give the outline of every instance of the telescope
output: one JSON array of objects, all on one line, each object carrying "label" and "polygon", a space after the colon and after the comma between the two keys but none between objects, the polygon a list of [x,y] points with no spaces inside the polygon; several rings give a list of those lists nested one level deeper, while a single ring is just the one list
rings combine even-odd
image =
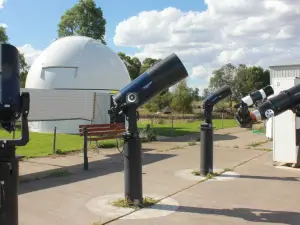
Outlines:
[{"label": "telescope", "polygon": [[269,97],[270,96],[274,94],[274,90],[273,90],[272,86],[269,85],[259,90],[256,90],[252,92],[248,95],[242,98],[240,103],[236,104],[234,107],[234,108],[238,108],[242,105],[246,104],[249,107],[253,106],[251,105],[256,105],[259,101],[263,101]]},{"label": "telescope", "polygon": [[298,117],[300,114],[300,106],[299,108],[300,100],[300,85],[297,85],[289,89],[282,91],[277,95],[273,97],[268,99],[257,107],[258,108],[250,112],[248,109],[248,105],[244,105],[240,107],[235,119],[241,128],[252,128],[252,124],[257,121],[262,121],[276,116],[288,110],[292,110]]},{"label": "telescope", "polygon": [[0,218],[0,224],[11,225],[18,225],[18,173],[19,169],[18,160],[16,156],[16,146],[25,146],[29,140],[28,117],[30,100],[29,93],[25,93],[20,94],[20,82],[19,59],[19,52],[15,46],[8,44],[0,44],[0,124],[2,128],[10,133],[11,132],[16,129],[16,121],[21,117],[21,135],[20,139],[16,139],[0,140]]},{"label": "telescope", "polygon": [[124,144],[123,148],[124,162],[125,192],[125,199],[129,202],[137,205],[141,205],[143,201],[142,195],[142,172],[141,149],[141,143],[137,126],[137,122],[138,118],[137,109],[156,95],[174,85],[187,77],[188,75],[187,71],[183,64],[176,54],[173,53],[161,61],[157,63],[131,82],[112,97],[113,101],[113,105],[108,113],[112,115],[112,118],[117,118],[117,115],[124,115],[126,120],[126,130],[123,136]]},{"label": "telescope", "polygon": [[161,61],[157,63],[135,79],[129,84],[119,91],[116,95],[112,96],[114,105],[110,112],[117,111],[122,112],[127,104],[134,104],[138,108],[160,92],[165,90],[174,85],[180,81],[188,76],[188,74],[184,66],[179,58],[173,53]]},{"label": "telescope", "polygon": [[200,147],[200,174],[204,176],[205,176],[209,173],[213,173],[213,134],[212,115],[213,107],[219,102],[232,94],[232,92],[229,86],[225,85],[225,86],[221,87],[211,94],[205,99],[203,103],[204,115],[204,121],[205,122],[201,123],[200,130],[200,138],[201,142]]},{"label": "telescope", "polygon": [[228,85],[224,85],[224,86],[218,89],[214,92],[209,95],[203,102],[204,116],[205,121],[209,123],[211,122],[212,118],[212,112],[214,105],[232,94],[232,92],[229,86]]}]

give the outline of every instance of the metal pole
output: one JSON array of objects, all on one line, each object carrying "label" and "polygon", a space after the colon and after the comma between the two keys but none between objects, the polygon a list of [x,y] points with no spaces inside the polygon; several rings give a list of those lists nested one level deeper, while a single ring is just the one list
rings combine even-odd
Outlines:
[{"label": "metal pole", "polygon": [[205,176],[209,173],[213,173],[213,130],[212,117],[213,105],[208,102],[205,104],[204,111],[204,121],[201,125],[200,130],[200,170],[200,175]]},{"label": "metal pole", "polygon": [[84,140],[84,145],[83,149],[84,157],[84,170],[88,170],[88,163],[87,148],[88,148],[87,145],[88,140],[86,139],[88,139],[88,135],[87,128],[85,127],[83,128]]},{"label": "metal pole", "polygon": [[54,130],[53,143],[53,154],[57,153],[56,152],[56,129],[57,129],[55,125]]},{"label": "metal pole", "polygon": [[221,117],[221,128],[223,129],[224,128],[223,123],[223,121],[224,117],[222,112]]},{"label": "metal pole", "polygon": [[140,140],[137,126],[137,122],[136,107],[133,105],[128,105],[127,110],[126,116],[128,121],[128,125],[125,132],[124,136],[124,170],[125,192],[125,197],[129,202],[133,202],[135,204],[140,205],[143,203],[142,182],[142,159],[141,140]]},{"label": "metal pole", "polygon": [[174,137],[174,119],[172,114],[171,118],[172,128],[172,132],[171,130],[172,133],[172,137]]},{"label": "metal pole", "polygon": [[15,154],[16,149],[14,145],[7,145],[0,149],[0,224],[11,225],[18,225],[18,176],[19,170],[18,161]]},{"label": "metal pole", "polygon": [[200,153],[200,175],[206,176],[208,173],[212,173],[213,171],[213,128],[211,123],[202,123],[201,125],[200,144],[201,142],[200,148],[201,146]]}]

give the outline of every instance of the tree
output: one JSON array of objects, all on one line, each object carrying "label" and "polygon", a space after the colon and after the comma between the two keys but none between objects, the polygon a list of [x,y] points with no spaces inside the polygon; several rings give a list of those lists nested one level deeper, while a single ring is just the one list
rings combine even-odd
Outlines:
[{"label": "tree", "polygon": [[[24,55],[25,54],[23,54],[19,52],[19,57],[20,75],[20,87],[23,88],[25,87],[25,83],[29,68],[29,67],[26,62]],[[6,33],[6,29],[4,27],[0,27],[0,42],[7,43],[8,43],[9,39]]]},{"label": "tree", "polygon": [[193,98],[192,89],[187,86],[186,80],[184,80],[176,84],[173,96],[172,107],[175,111],[180,112],[183,114],[192,112],[192,104]]},{"label": "tree", "polygon": [[58,36],[63,37],[75,35],[80,35],[90,37],[100,41],[104,44],[106,44],[105,39],[106,21],[103,15],[102,9],[100,7],[96,7],[94,0],[78,0],[80,1],[70,9],[65,12],[65,13],[61,18],[61,20],[58,26]]},{"label": "tree", "polygon": [[142,67],[140,72],[143,73],[155,64],[161,61],[161,59],[146,58],[146,60],[145,58],[142,64]]},{"label": "tree", "polygon": [[0,42],[7,43],[8,41],[8,37],[6,33],[6,28],[1,26],[0,27]]},{"label": "tree", "polygon": [[171,93],[169,91],[166,91],[162,92],[153,97],[150,101],[147,102],[144,106],[148,111],[153,112],[161,111],[166,107],[171,105],[173,97]]},{"label": "tree", "polygon": [[25,55],[20,53],[19,56],[20,73],[20,87],[23,88],[25,87],[25,84],[29,69],[29,67],[26,62],[26,61],[24,56]]},{"label": "tree", "polygon": [[202,96],[203,100],[208,97],[210,93],[209,88],[205,88],[203,91]]},{"label": "tree", "polygon": [[235,87],[235,94],[236,98],[239,98],[246,95],[255,90],[261,89],[262,88],[270,84],[270,73],[269,71],[257,66],[246,67],[245,65],[240,65],[237,69],[234,85]]},{"label": "tree", "polygon": [[133,80],[139,76],[140,74],[141,69],[142,65],[139,59],[136,57],[130,58],[132,57],[128,56],[121,52],[118,53],[119,56],[122,60],[126,66],[131,79],[132,80]]},{"label": "tree", "polygon": [[198,101],[200,100],[199,92],[199,88],[195,88],[192,92],[193,100]]},{"label": "tree", "polygon": [[[220,88],[225,85],[227,85],[231,87],[234,86],[236,69],[235,66],[229,63],[221,67],[220,69],[213,71],[213,74],[209,82],[209,86],[212,90],[213,91]],[[230,107],[232,107],[232,103],[233,99],[231,95],[229,98],[230,103]]]}]

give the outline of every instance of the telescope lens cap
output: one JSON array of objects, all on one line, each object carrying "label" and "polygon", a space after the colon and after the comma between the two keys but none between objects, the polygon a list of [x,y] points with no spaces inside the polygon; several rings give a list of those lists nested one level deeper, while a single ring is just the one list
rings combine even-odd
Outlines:
[{"label": "telescope lens cap", "polygon": [[272,86],[269,85],[265,87],[264,86],[263,90],[265,93],[267,97],[274,94],[274,90],[273,90]]}]

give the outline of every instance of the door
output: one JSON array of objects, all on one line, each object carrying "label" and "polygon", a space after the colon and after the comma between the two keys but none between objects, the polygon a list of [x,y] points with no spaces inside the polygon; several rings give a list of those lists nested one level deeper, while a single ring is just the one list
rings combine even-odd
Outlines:
[{"label": "door", "polygon": [[94,124],[109,124],[110,122],[110,117],[108,113],[108,112],[110,108],[110,94],[108,93],[96,93],[95,108],[95,117],[93,121]]}]

